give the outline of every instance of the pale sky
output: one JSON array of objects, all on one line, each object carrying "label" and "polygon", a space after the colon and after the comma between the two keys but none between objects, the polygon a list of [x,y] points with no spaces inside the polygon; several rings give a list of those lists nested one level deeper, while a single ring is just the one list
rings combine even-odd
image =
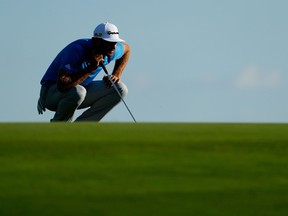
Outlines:
[{"label": "pale sky", "polygon": [[[51,62],[61,49],[69,43],[80,38],[90,38],[95,27],[102,22],[109,21],[117,26],[121,37],[132,47],[131,57],[121,80],[128,86],[129,92],[125,100],[137,121],[142,122],[288,122],[288,66],[287,61],[288,45],[287,14],[288,0],[179,0],[175,1],[159,0],[134,1],[58,0],[0,0],[0,48],[1,82],[0,93],[1,103],[0,122],[49,122],[55,113],[47,111],[42,115],[38,115],[36,107],[40,86],[39,82]],[[124,105],[121,103],[104,118],[102,122],[133,122]],[[75,118],[84,110],[76,111]],[[104,73],[100,74],[97,78],[101,79]],[[107,68],[112,70],[113,65]]]}]

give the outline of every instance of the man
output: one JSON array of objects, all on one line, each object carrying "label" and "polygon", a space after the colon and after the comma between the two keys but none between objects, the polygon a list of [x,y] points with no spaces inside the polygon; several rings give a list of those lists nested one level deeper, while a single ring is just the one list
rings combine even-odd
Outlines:
[{"label": "man", "polygon": [[106,65],[115,60],[114,70],[110,76],[123,98],[128,92],[127,87],[120,80],[122,73],[129,59],[130,51],[129,45],[119,37],[119,33],[117,27],[113,24],[106,22],[98,25],[94,31],[94,36],[90,39],[80,39],[73,42],[68,45],[59,53],[51,64],[41,80],[41,90],[37,108],[40,115],[47,109],[56,112],[51,122],[58,121],[71,121],[74,113],[76,109],[89,108],[79,116],[75,121],[99,121],[116,105],[121,101],[121,99],[115,89],[111,87],[112,85],[107,76],[103,76],[103,80],[93,80],[101,70],[100,62]]}]

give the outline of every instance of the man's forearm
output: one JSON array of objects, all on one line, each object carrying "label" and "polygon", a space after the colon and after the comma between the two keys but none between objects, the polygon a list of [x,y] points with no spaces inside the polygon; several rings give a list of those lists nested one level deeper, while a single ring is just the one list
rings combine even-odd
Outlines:
[{"label": "man's forearm", "polygon": [[69,89],[83,82],[94,70],[88,67],[76,73],[71,74],[66,72],[67,71],[61,70],[59,71],[57,83],[57,87],[59,91],[64,91]]},{"label": "man's forearm", "polygon": [[114,68],[112,74],[117,77],[120,78],[124,69],[126,66],[128,62],[130,55],[130,47],[126,44],[124,44],[124,46],[125,50],[123,55],[120,59],[116,60]]},{"label": "man's forearm", "polygon": [[64,91],[69,89],[81,83],[92,73],[98,68],[99,64],[99,62],[103,61],[103,55],[98,53],[94,53],[94,54],[90,56],[90,62],[89,66],[75,73],[67,73],[66,71],[62,70],[60,70],[58,74],[57,85],[59,91]]}]

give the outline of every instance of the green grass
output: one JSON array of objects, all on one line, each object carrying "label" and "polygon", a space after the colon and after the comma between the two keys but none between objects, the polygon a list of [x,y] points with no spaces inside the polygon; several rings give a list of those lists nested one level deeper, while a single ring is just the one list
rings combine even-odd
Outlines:
[{"label": "green grass", "polygon": [[59,123],[53,124],[33,124],[25,123],[13,124],[1,123],[0,128],[0,216],[7,216],[93,216],[188,216],[192,215],[199,216],[288,216],[288,124],[188,124],[108,123],[96,124],[90,123],[68,124]]}]

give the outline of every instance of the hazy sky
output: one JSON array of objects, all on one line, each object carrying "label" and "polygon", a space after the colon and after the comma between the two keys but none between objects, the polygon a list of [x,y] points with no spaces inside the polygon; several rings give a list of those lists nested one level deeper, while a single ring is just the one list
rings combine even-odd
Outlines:
[{"label": "hazy sky", "polygon": [[[288,122],[288,65],[287,61],[288,45],[287,11],[288,0],[179,0],[175,1],[159,0],[147,1],[117,0],[104,1],[88,0],[24,0],[0,0],[0,48],[1,82],[0,93],[1,103],[0,122],[48,122],[54,113],[47,110],[41,117],[37,112],[36,105],[39,96],[40,80],[53,59],[64,46],[79,38],[90,38],[95,27],[101,22],[108,21],[115,24],[119,29],[121,38],[125,39],[132,49],[131,58],[121,79],[129,87],[129,93],[125,100],[136,119],[141,122]],[[103,121],[133,121],[122,103],[103,119]],[[104,73],[100,74],[97,78],[101,79]],[[77,112],[75,117],[81,113]]]}]

